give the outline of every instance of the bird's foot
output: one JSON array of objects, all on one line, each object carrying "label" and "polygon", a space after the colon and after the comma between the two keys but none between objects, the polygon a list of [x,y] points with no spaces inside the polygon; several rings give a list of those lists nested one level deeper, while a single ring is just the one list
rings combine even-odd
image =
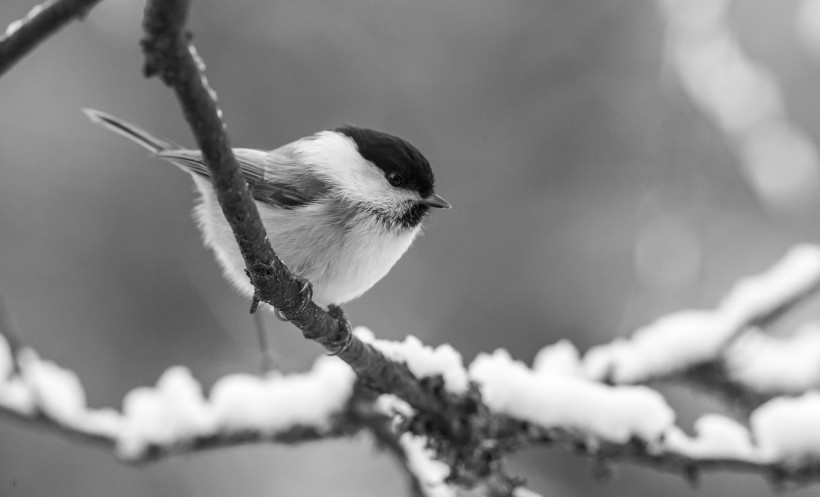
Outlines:
[{"label": "bird's foot", "polygon": [[[294,278],[301,284],[301,287],[298,293],[302,298],[298,313],[304,310],[312,300],[313,296],[313,284],[308,280],[295,275]],[[287,322],[289,319],[283,315],[278,308],[274,308],[274,313],[279,320]]]},{"label": "bird's foot", "polygon": [[302,286],[299,292],[299,295],[303,296],[302,304],[299,310],[303,310],[313,299],[313,286],[311,282],[307,279],[296,276],[297,281],[301,282]]},{"label": "bird's foot", "polygon": [[336,356],[341,354],[347,350],[353,342],[353,336],[350,323],[341,307],[333,304],[328,305],[328,313],[339,322],[340,338],[330,345],[333,347],[328,356]]},{"label": "bird's foot", "polygon": [[274,307],[274,313],[275,315],[280,321],[287,322],[290,320],[283,315],[282,315],[280,310],[278,308]]}]

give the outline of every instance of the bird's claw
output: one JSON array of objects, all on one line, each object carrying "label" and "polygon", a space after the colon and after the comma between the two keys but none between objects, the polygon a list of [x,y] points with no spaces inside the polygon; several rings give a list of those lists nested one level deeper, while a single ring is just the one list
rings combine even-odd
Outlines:
[{"label": "bird's claw", "polygon": [[278,308],[274,307],[274,313],[278,320],[285,322],[291,321],[283,315],[282,315],[280,310]]},{"label": "bird's claw", "polygon": [[[299,295],[303,297],[299,308],[299,312],[305,309],[312,300],[313,296],[313,284],[307,279],[295,276],[296,280],[302,284],[301,288],[298,293]],[[274,313],[279,320],[286,322],[291,321],[283,315],[279,309],[274,307]]]},{"label": "bird's claw", "polygon": [[339,322],[340,332],[343,335],[340,340],[333,344],[334,348],[326,355],[333,356],[337,356],[344,352],[350,347],[353,342],[353,336],[350,323],[341,307],[333,304],[328,305],[328,314]]},{"label": "bird's claw", "polygon": [[313,286],[311,282],[306,278],[296,277],[298,281],[302,282],[302,286],[299,292],[299,295],[304,296],[303,301],[302,308],[306,307],[308,303],[313,300]]}]

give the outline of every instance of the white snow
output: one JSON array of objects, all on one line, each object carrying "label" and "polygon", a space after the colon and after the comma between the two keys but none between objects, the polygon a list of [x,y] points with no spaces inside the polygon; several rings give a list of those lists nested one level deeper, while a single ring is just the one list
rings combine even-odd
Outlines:
[{"label": "white snow", "polygon": [[374,404],[374,409],[379,412],[387,416],[394,417],[408,418],[413,415],[415,411],[407,402],[393,394],[381,394],[376,400]]},{"label": "white snow", "polygon": [[579,351],[572,343],[564,338],[555,344],[543,347],[536,355],[534,359],[532,369],[540,375],[581,376],[583,376],[582,365]]},{"label": "white snow", "polygon": [[626,442],[633,436],[652,444],[658,442],[664,433],[674,422],[675,414],[659,393],[643,386],[617,386],[613,387],[579,378],[560,376],[551,377],[537,374],[520,362],[512,360],[506,351],[498,350],[491,355],[481,353],[471,365],[469,370],[470,378],[479,383],[484,402],[493,410],[526,420],[547,428],[553,427],[576,428],[609,441]]},{"label": "white snow", "polygon": [[22,379],[15,375],[14,364],[11,347],[6,338],[0,332],[0,407],[5,408],[24,415],[33,415],[36,411],[33,395],[28,387]]},{"label": "white snow", "polygon": [[329,425],[330,416],[342,409],[352,393],[354,375],[348,366],[336,358],[321,357],[316,362],[312,371],[304,374],[284,375],[271,375],[265,378],[248,375],[228,375],[217,382],[209,399],[204,398],[201,387],[185,367],[174,367],[165,372],[154,388],[146,387],[135,389],[126,396],[124,403],[125,426],[119,438],[118,449],[124,458],[139,457],[150,444],[171,445],[196,437],[245,431],[271,433],[297,426],[314,426],[321,429]]},{"label": "white snow", "polygon": [[694,427],[695,435],[690,437],[677,427],[673,427],[668,431],[664,441],[664,448],[691,458],[704,460],[715,459],[722,459],[754,461],[758,459],[758,450],[752,443],[751,436],[748,429],[734,420],[724,416],[715,414],[707,414],[697,420]]},{"label": "white snow", "polygon": [[76,426],[78,420],[84,415],[86,408],[86,399],[84,389],[78,378],[74,372],[60,367],[52,362],[41,360],[33,350],[22,350],[19,355],[19,363],[23,380],[32,393],[37,406],[43,413],[61,423],[70,426]]},{"label": "white snow", "polygon": [[23,380],[17,376],[4,381],[0,381],[0,407],[6,408],[23,415],[31,416],[37,412],[35,401],[31,391]]},{"label": "white snow", "polygon": [[750,421],[753,435],[763,459],[771,462],[798,463],[804,459],[820,457],[820,430],[817,429],[820,418],[820,393],[813,391],[796,398],[778,397],[762,405],[751,414]]},{"label": "white snow", "polygon": [[425,438],[413,436],[409,433],[403,433],[399,440],[406,454],[408,467],[418,480],[426,497],[457,497],[458,493],[456,488],[443,482],[449,474],[449,468],[446,464],[435,459],[432,451],[425,447]]},{"label": "white snow", "polygon": [[442,375],[447,390],[453,393],[462,393],[466,391],[468,386],[468,379],[461,355],[450,344],[444,344],[434,348],[424,345],[414,336],[408,335],[403,342],[399,342],[376,339],[371,331],[364,327],[357,327],[354,332],[361,340],[372,345],[392,360],[405,363],[412,373],[418,378]]},{"label": "white snow", "polygon": [[77,431],[90,434],[113,437],[120,426],[120,415],[111,409],[96,410],[87,408],[85,393],[81,383],[74,372],[60,367],[52,362],[41,360],[33,350],[23,348],[17,356],[21,375],[12,375],[0,380],[0,406],[24,415],[32,416],[40,412],[62,425]]},{"label": "white snow", "polygon": [[[186,442],[195,437],[244,431],[270,433],[296,426],[314,426],[321,430],[329,426],[330,417],[344,407],[352,392],[355,376],[351,369],[337,358],[322,357],[317,360],[312,371],[304,374],[274,375],[264,378],[247,375],[232,375],[223,378],[215,385],[210,399],[206,399],[200,385],[187,368],[174,366],[163,374],[155,387],[143,387],[132,390],[124,398],[122,415],[113,409],[88,409],[83,388],[75,373],[40,359],[34,351],[23,349],[19,355],[20,375],[14,375],[13,369],[0,379],[0,407],[31,416],[41,412],[57,423],[80,432],[116,439],[118,453],[125,458],[139,458],[150,445],[172,445]],[[0,339],[0,357],[9,362],[6,341]]]},{"label": "white snow", "polygon": [[156,387],[143,387],[134,389],[125,396],[123,403],[124,426],[119,436],[117,449],[123,458],[139,457],[150,444],[171,445],[180,440],[214,432],[216,426],[215,417],[204,399],[201,387],[187,368],[178,366],[169,369],[160,377]]},{"label": "white snow", "polygon": [[584,358],[583,364],[586,375],[591,379],[600,380],[608,379],[616,383],[636,383],[651,377],[667,374],[682,369],[691,364],[713,359],[719,351],[722,344],[734,334],[738,324],[719,313],[711,311],[682,311],[661,318],[648,326],[640,329],[629,339],[617,339],[609,343],[591,348]]},{"label": "white snow", "polygon": [[[432,348],[410,335],[402,343],[376,339],[367,328],[357,327],[355,334],[396,362],[403,362],[417,378],[441,375],[449,392],[466,393],[471,381],[476,382],[489,409],[547,428],[564,428],[592,442],[598,439],[621,444],[636,438],[647,443],[652,454],[677,453],[691,458],[743,460],[755,463],[794,463],[820,456],[820,392],[813,391],[796,398],[777,398],[759,407],[750,417],[750,429],[725,416],[707,415],[697,420],[691,437],[675,425],[675,413],[658,392],[643,386],[628,385],[721,357],[733,379],[760,393],[802,392],[820,386],[820,324],[806,325],[789,338],[776,338],[747,326],[820,284],[820,248],[800,245],[766,273],[739,282],[714,311],[690,310],[668,315],[637,331],[633,336],[591,349],[583,358],[568,340],[540,349],[531,369],[502,350],[479,355],[466,370],[461,355],[448,344]],[[186,444],[193,438],[244,432],[274,434],[296,426],[329,429],[334,415],[344,409],[352,394],[356,374],[338,358],[321,356],[309,373],[287,375],[273,374],[263,377],[244,374],[229,375],[217,381],[208,397],[186,367],[172,367],[161,376],[155,387],[136,388],[124,397],[123,412],[88,409],[83,388],[75,373],[39,358],[32,350],[19,351],[17,375],[8,341],[0,335],[0,407],[30,416],[40,412],[66,427],[113,438],[123,458],[139,458],[149,446]],[[411,470],[418,475],[427,496],[442,497],[456,496],[454,488],[443,483],[449,468],[434,459],[423,438],[405,434],[399,439],[407,454]],[[374,408],[398,419],[414,413],[406,402],[392,395],[381,395]],[[600,382],[604,379],[615,381],[615,387]]]},{"label": "white snow", "polygon": [[668,315],[637,331],[629,339],[621,339],[590,349],[583,360],[583,369],[589,378],[599,380],[607,379],[619,383],[635,383],[683,370],[695,364],[715,359],[723,350],[725,344],[755,320],[769,313],[820,283],[820,248],[803,244],[794,248],[776,265],[763,274],[743,280],[737,284],[714,311],[688,310]]},{"label": "white snow", "polygon": [[747,323],[771,312],[783,304],[808,291],[820,283],[820,248],[812,245],[798,245],[791,249],[781,261],[762,274],[739,281],[732,290],[720,303],[719,311],[737,323]]},{"label": "white snow", "polygon": [[322,429],[328,427],[330,416],[342,410],[352,393],[355,375],[347,365],[337,358],[323,356],[317,359],[311,371],[303,374],[273,375],[265,378],[249,375],[232,375],[224,377],[217,382],[212,391],[211,402],[219,426],[229,431],[255,430],[272,433],[293,426],[312,426]]},{"label": "white snow", "polygon": [[732,379],[742,384],[750,390],[765,394],[797,394],[820,386],[820,325],[813,323],[801,327],[788,337],[782,338],[772,336],[758,330],[750,330],[733,342],[724,355],[723,360]]}]

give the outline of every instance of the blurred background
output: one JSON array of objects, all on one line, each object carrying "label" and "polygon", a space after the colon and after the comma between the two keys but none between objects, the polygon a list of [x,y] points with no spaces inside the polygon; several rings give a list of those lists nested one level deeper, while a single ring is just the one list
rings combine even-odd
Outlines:
[{"label": "blurred background", "polygon": [[[817,138],[820,134],[820,4],[817,0],[509,1],[290,0],[194,1],[192,27],[236,147],[271,148],[322,129],[350,122],[395,133],[417,145],[433,163],[439,191],[455,208],[432,215],[423,236],[376,288],[345,308],[354,324],[368,325],[379,337],[398,339],[412,333],[431,345],[450,343],[468,360],[501,346],[528,363],[540,347],[566,337],[583,350],[624,335],[660,315],[680,308],[713,306],[737,278],[766,269],[794,243],[820,239]],[[225,282],[191,221],[192,185],[185,173],[147,156],[140,148],[89,123],[79,109],[91,107],[114,113],[187,145],[194,143],[169,90],[141,76],[140,29],[142,1],[104,0],[83,23],[71,24],[0,79],[0,288],[24,339],[46,357],[80,374],[92,406],[118,406],[127,390],[152,383],[170,365],[187,364],[206,387],[225,373],[259,371],[260,358],[248,301],[237,297]],[[405,495],[401,471],[365,437],[296,447],[257,446],[215,451],[139,467],[121,465],[109,453],[31,427],[0,422],[0,496],[364,496]],[[765,496],[773,490],[762,477],[706,474],[696,489],[679,477],[621,464],[613,481],[596,482],[590,462],[559,449],[533,449],[513,456],[509,465],[544,496],[631,495]],[[289,325],[266,315],[282,370],[303,372],[321,352]],[[698,414],[724,409],[720,402],[685,388],[664,389],[687,431]],[[0,5],[2,26],[26,14],[33,0],[4,0]]]}]

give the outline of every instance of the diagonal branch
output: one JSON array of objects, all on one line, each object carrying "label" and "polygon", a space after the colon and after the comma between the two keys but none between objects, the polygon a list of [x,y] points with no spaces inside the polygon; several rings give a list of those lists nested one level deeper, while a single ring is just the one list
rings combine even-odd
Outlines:
[{"label": "diagonal branch", "polygon": [[40,43],[60,29],[72,20],[84,17],[100,0],[48,0],[43,3],[35,6],[25,17],[10,24],[6,29],[5,33],[0,39],[0,76],[9,69]]},{"label": "diagonal branch", "polygon": [[144,25],[146,34],[142,44],[146,58],[145,73],[148,77],[158,75],[165,84],[173,89],[210,170],[217,196],[226,218],[231,227],[245,261],[248,275],[256,290],[256,299],[272,305],[301,330],[304,336],[319,343],[348,363],[367,384],[378,390],[399,395],[414,406],[429,413],[441,413],[439,405],[427,395],[404,367],[387,359],[375,349],[351,335],[349,326],[345,320],[331,315],[309,300],[309,295],[301,293],[303,283],[294,276],[276,255],[268,239],[257,210],[237,166],[215,98],[215,93],[210,87],[202,71],[204,65],[190,42],[191,35],[185,28],[191,0],[149,0],[146,6]]}]

